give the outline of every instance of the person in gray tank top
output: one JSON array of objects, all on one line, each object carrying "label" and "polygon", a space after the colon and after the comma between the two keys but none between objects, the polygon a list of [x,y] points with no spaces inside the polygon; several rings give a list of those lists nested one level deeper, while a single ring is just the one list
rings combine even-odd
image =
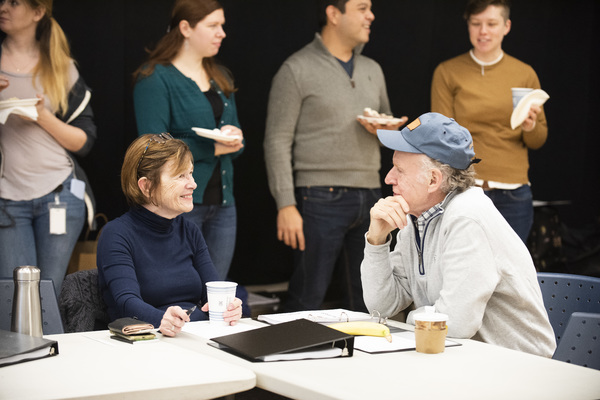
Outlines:
[{"label": "person in gray tank top", "polygon": [[[96,138],[96,130],[89,102],[91,94],[76,69],[64,33],[52,15],[52,0],[25,0],[17,2],[0,2],[0,29],[5,35],[0,48],[0,147],[0,277],[12,277],[13,269],[24,264],[40,267],[42,279],[52,279],[58,295],[65,274],[71,253],[82,229],[86,215],[86,203],[91,204],[89,187],[73,156],[84,156],[89,152]],[[16,106],[25,111],[19,115]]]}]

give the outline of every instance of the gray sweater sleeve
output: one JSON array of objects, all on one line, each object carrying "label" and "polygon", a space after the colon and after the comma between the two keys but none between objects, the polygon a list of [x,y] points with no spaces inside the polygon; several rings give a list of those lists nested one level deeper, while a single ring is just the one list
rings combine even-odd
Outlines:
[{"label": "gray sweater sleeve", "polygon": [[369,244],[365,233],[365,246],[364,257],[361,266],[361,276],[364,300],[369,312],[377,311],[382,317],[392,317],[409,306],[413,300],[409,289],[409,285],[407,277],[401,275],[401,269],[393,267],[390,250],[391,242],[391,235],[386,243],[377,246]]},{"label": "gray sweater sleeve", "polygon": [[269,187],[279,209],[283,207],[296,204],[294,193],[294,185],[292,165],[292,150],[296,123],[301,110],[302,100],[300,92],[291,69],[284,63],[273,79],[269,97],[264,144],[264,151]]}]

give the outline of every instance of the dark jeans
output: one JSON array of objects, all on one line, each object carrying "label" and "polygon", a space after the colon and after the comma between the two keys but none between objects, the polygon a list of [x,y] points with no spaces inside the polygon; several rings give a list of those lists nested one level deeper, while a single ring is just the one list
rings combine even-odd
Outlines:
[{"label": "dark jeans", "polygon": [[361,189],[338,187],[304,187],[296,189],[297,207],[303,218],[303,225],[306,247],[304,251],[294,250],[294,269],[289,285],[286,307],[288,311],[320,309],[332,279],[337,260],[342,257],[344,281],[341,286],[345,297],[342,302],[344,308],[360,311],[367,311],[363,301],[360,268],[364,252],[364,236],[368,229],[370,220],[370,209],[381,196],[381,189]]},{"label": "dark jeans", "polygon": [[229,271],[235,248],[237,225],[237,214],[235,206],[204,205],[194,204],[194,208],[191,212],[183,214],[185,218],[197,224],[200,228],[207,245],[209,253],[220,279],[225,280]]},{"label": "dark jeans", "polygon": [[533,205],[532,192],[529,185],[524,185],[519,188],[514,190],[505,190],[497,189],[484,191],[485,193],[492,201],[496,207],[519,236],[526,244],[533,222]]}]

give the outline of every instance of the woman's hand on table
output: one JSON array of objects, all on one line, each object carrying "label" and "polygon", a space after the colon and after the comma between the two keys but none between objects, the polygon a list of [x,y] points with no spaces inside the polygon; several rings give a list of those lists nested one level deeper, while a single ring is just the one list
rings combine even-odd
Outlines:
[{"label": "woman's hand on table", "polygon": [[[231,325],[236,325],[239,320],[241,319],[242,315],[242,299],[236,298],[227,306],[227,310],[223,314],[224,321]],[[209,311],[209,306],[207,302],[201,309],[204,313]]]},{"label": "woman's hand on table", "polygon": [[165,312],[163,316],[159,330],[163,335],[173,337],[178,333],[179,333],[185,324],[185,323],[190,321],[190,317],[187,315],[186,311],[179,306],[170,306]]}]

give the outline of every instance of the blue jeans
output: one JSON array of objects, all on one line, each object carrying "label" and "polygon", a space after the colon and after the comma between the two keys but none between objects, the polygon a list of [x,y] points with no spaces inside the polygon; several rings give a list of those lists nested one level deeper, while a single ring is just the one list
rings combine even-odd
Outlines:
[{"label": "blue jeans", "polygon": [[484,191],[491,200],[510,225],[522,240],[526,244],[533,222],[533,201],[531,189],[529,185],[524,185],[519,188],[514,190],[507,190],[497,189]]},{"label": "blue jeans", "polygon": [[208,247],[209,253],[217,271],[219,278],[223,280],[227,278],[235,248],[236,238],[237,215],[235,206],[223,206],[213,205],[207,206],[196,204],[191,212],[182,215],[199,226],[201,230]]},{"label": "blue jeans", "polygon": [[14,269],[19,266],[28,265],[37,266],[41,271],[41,279],[52,279],[58,297],[68,265],[71,254],[81,232],[86,217],[86,207],[84,201],[73,195],[70,190],[71,176],[63,182],[59,197],[61,203],[66,203],[66,234],[59,235],[49,234],[49,213],[48,204],[55,202],[55,191],[37,199],[25,201],[14,201],[0,198],[0,277],[12,278]]},{"label": "blue jeans", "polygon": [[381,196],[381,189],[359,189],[339,187],[302,187],[296,189],[297,207],[303,218],[303,227],[306,247],[304,251],[294,250],[294,270],[290,279],[286,307],[288,311],[319,309],[322,305],[333,275],[337,260],[341,258],[343,269],[343,280],[342,287],[344,298],[342,302],[344,308],[360,311],[367,311],[363,300],[360,270],[364,252],[364,236],[368,229],[370,221],[370,209]]}]

